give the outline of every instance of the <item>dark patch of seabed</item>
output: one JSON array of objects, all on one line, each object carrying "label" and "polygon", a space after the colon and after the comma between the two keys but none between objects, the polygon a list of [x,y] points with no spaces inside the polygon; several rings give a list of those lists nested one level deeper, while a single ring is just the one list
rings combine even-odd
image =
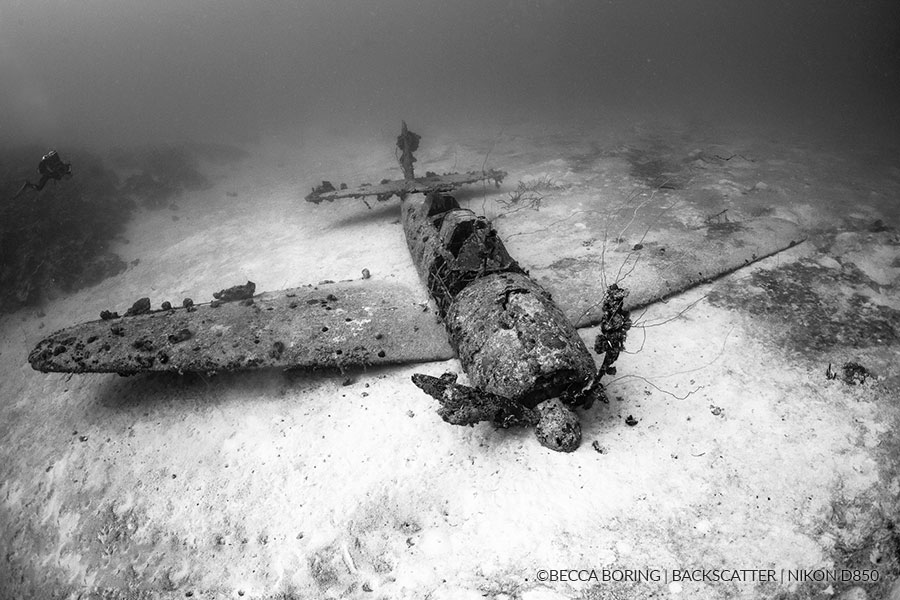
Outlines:
[{"label": "dark patch of seabed", "polygon": [[680,156],[677,150],[659,139],[651,139],[613,149],[608,149],[595,142],[591,143],[589,149],[579,152],[572,153],[566,158],[570,168],[577,173],[585,173],[593,171],[601,159],[616,158],[622,159],[627,163],[630,176],[652,188],[683,189],[690,177],[689,156]]},{"label": "dark patch of seabed", "polygon": [[839,268],[825,266],[810,257],[770,270],[755,271],[746,279],[725,281],[709,293],[708,300],[716,306],[743,310],[754,316],[762,316],[771,326],[771,332],[775,340],[789,351],[806,354],[825,352],[839,347],[856,349],[897,344],[900,340],[900,310],[880,303],[875,298],[897,286],[883,286],[868,276],[852,261],[841,259]]}]

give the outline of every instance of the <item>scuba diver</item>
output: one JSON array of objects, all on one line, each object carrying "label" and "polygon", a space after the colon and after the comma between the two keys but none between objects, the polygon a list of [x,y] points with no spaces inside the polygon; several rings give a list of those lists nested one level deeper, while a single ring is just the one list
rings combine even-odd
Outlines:
[{"label": "scuba diver", "polygon": [[30,188],[36,191],[41,191],[49,179],[53,179],[58,181],[66,177],[72,177],[71,163],[63,163],[56,150],[52,150],[43,156],[39,164],[38,169],[41,176],[39,183],[35,184],[27,180],[19,191],[14,197],[14,199],[20,196],[26,189]]}]

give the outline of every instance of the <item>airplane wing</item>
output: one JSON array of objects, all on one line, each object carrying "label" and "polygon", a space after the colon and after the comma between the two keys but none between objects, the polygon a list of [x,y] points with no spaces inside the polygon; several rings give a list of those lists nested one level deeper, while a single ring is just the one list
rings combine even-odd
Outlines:
[{"label": "airplane wing", "polygon": [[[552,295],[556,302],[577,328],[598,324],[602,316],[600,303],[607,284],[616,282],[630,292],[624,305],[628,311],[643,307],[712,280],[795,245],[806,238],[796,223],[777,218],[762,217],[739,222],[706,224],[696,228],[685,227],[676,222],[658,223],[649,231],[642,229],[643,219],[623,230],[612,227],[619,239],[591,241],[583,230],[564,230],[549,237],[554,241],[545,245],[528,243],[527,237],[514,236],[504,240],[509,250]],[[501,235],[506,227],[497,224]]]},{"label": "airplane wing", "polygon": [[442,327],[430,306],[412,302],[418,295],[407,288],[368,280],[359,280],[262,293],[247,300],[208,303],[80,324],[57,332],[40,342],[28,358],[34,369],[47,372],[111,372],[127,374],[150,371],[189,372],[212,372],[267,368],[335,368],[448,359],[454,356]]},{"label": "airplane wing", "polygon": [[335,189],[330,182],[324,182],[305,197],[305,201],[317,204],[326,201],[331,202],[338,199],[376,197],[380,202],[395,196],[403,196],[415,193],[449,192],[465,185],[481,182],[492,182],[498,186],[508,173],[500,170],[491,169],[484,171],[475,171],[464,173],[449,173],[442,175],[430,173],[425,176],[407,180],[385,180],[378,184],[364,184],[355,188],[348,188],[342,185],[340,189]]}]

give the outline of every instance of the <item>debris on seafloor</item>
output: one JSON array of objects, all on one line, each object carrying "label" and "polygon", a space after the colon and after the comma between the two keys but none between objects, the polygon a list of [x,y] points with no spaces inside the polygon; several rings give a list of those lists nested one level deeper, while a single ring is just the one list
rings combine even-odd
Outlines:
[{"label": "debris on seafloor", "polygon": [[126,312],[124,316],[133,316],[148,313],[151,309],[151,305],[149,297],[145,297],[136,301]]},{"label": "debris on seafloor", "polygon": [[328,193],[338,191],[330,181],[325,181],[323,180],[321,184],[312,188],[312,193],[308,196],[321,196]]},{"label": "debris on seafloor", "polygon": [[266,292],[242,301],[193,304],[187,297],[181,306],[120,318],[91,321],[60,330],[40,341],[27,357],[33,369],[44,372],[136,374],[146,372],[211,373],[268,368],[297,369],[338,368],[403,363],[425,360],[448,360],[454,354],[432,312],[425,312],[414,302],[415,290],[371,279]]},{"label": "debris on seafloor", "polygon": [[864,384],[869,377],[871,377],[871,372],[863,366],[856,362],[850,361],[843,364],[839,371],[834,370],[830,362],[826,370],[826,378],[829,380],[839,379],[847,385],[853,385]]},{"label": "debris on seafloor", "polygon": [[255,283],[249,280],[246,284],[233,286],[213,293],[213,297],[217,300],[224,302],[228,302],[252,298],[255,292]]},{"label": "debris on seafloor", "polygon": [[535,426],[540,419],[537,412],[507,398],[457,383],[457,375],[453,373],[445,373],[438,378],[422,374],[413,374],[412,379],[413,383],[440,403],[441,407],[437,412],[445,422],[456,425],[471,425],[484,421],[490,421],[502,427],[519,426]]},{"label": "debris on seafloor", "polygon": [[404,120],[401,133],[397,140],[397,145],[401,152],[407,149],[400,159],[404,172],[404,179],[400,180],[385,179],[374,185],[365,183],[351,189],[345,184],[341,184],[339,190],[328,180],[313,188],[304,200],[317,204],[326,201],[330,202],[342,198],[360,198],[375,197],[377,201],[385,201],[395,196],[403,199],[412,194],[425,194],[451,191],[468,184],[491,181],[498,187],[508,173],[500,170],[474,171],[466,173],[448,173],[441,175],[428,171],[424,177],[415,178],[412,165],[416,160],[412,154],[419,146],[420,136],[409,131]]},{"label": "debris on seafloor", "polygon": [[412,194],[425,194],[433,192],[448,192],[465,185],[489,181],[498,186],[506,176],[506,172],[492,169],[485,171],[475,171],[464,173],[452,173],[438,174],[430,172],[423,177],[418,177],[412,180],[384,180],[376,184],[362,184],[354,188],[349,188],[344,185],[338,190],[321,189],[320,185],[305,197],[306,201],[317,204],[326,201],[330,202],[342,198],[359,198],[374,197],[378,201],[385,201],[395,196],[404,198]]},{"label": "debris on seafloor", "polygon": [[442,405],[437,412],[445,422],[456,425],[472,425],[484,421],[491,422],[501,427],[523,426],[534,427],[536,437],[543,446],[557,451],[568,452],[574,451],[580,444],[582,432],[577,414],[557,397],[540,402],[535,408],[529,408],[521,403],[499,395],[456,383],[457,375],[453,373],[445,373],[439,378],[417,373],[412,376],[412,382]]},{"label": "debris on seafloor", "polygon": [[630,312],[624,309],[624,302],[628,294],[626,290],[613,283],[608,286],[602,301],[602,317],[600,325],[600,331],[596,337],[594,347],[595,353],[604,355],[604,359],[599,371],[599,376],[616,374],[616,369],[613,364],[623,350],[627,333],[631,326]]},{"label": "debris on seafloor", "polygon": [[183,328],[175,333],[168,336],[168,341],[173,344],[181,343],[181,342],[189,340],[193,335],[191,331],[187,328]]}]

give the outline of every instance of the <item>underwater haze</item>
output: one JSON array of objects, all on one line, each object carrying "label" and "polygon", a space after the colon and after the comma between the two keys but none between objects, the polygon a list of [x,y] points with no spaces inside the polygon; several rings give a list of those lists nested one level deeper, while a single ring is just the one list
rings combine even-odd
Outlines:
[{"label": "underwater haze", "polygon": [[895,0],[0,0],[0,598],[172,598],[621,599],[900,600],[900,6]]},{"label": "underwater haze", "polygon": [[889,0],[854,2],[839,0],[766,1],[557,0],[396,0],[373,2],[337,0],[278,0],[250,3],[233,0],[83,1],[7,1],[0,3],[0,110],[4,143],[111,145],[187,139],[239,141],[278,131],[302,132],[309,126],[358,127],[394,124],[402,117],[428,123],[499,122],[506,118],[556,119],[628,107],[703,118],[779,120],[805,127],[865,128],[891,136],[896,135],[900,54],[900,5]]}]

